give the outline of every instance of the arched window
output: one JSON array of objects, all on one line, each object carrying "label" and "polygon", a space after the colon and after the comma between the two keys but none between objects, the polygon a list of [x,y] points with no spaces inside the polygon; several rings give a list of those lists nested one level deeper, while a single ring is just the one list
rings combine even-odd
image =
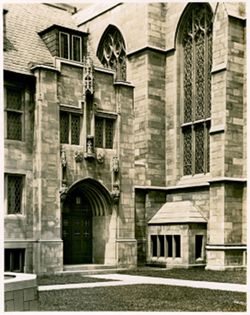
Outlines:
[{"label": "arched window", "polygon": [[209,135],[211,111],[211,79],[212,57],[212,13],[210,7],[206,4],[198,3],[200,4],[191,4],[184,16],[182,22],[180,44],[181,42],[181,76],[182,98],[182,124],[181,126],[183,138],[183,175],[191,175],[209,172]]},{"label": "arched window", "polygon": [[101,39],[100,43],[98,47],[97,55],[104,67],[114,70],[116,73],[116,81],[126,81],[126,52],[125,43],[123,38],[119,30],[114,26],[109,26],[103,35]]}]

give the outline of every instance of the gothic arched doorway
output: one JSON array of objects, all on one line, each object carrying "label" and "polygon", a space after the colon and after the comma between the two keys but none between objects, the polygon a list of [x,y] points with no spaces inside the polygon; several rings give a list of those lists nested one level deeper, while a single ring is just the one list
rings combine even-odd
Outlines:
[{"label": "gothic arched doorway", "polygon": [[64,264],[73,264],[88,263],[92,263],[92,212],[91,207],[87,199],[83,196],[79,190],[75,190],[64,203],[62,215],[62,234],[64,246]]},{"label": "gothic arched doorway", "polygon": [[112,203],[110,194],[106,188],[99,182],[90,178],[86,178],[75,183],[68,189],[62,205],[62,228],[63,250],[63,260],[64,264],[109,264],[114,262],[115,238],[114,228],[116,223],[116,214],[111,211],[112,207]]}]

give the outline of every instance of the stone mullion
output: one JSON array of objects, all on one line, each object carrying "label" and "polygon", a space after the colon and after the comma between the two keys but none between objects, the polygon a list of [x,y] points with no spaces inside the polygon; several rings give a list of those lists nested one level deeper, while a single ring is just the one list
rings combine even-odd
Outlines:
[{"label": "stone mullion", "polygon": [[194,31],[195,27],[194,22],[194,11],[192,11],[192,56],[193,54],[192,61],[192,78],[193,82],[192,87],[192,123],[191,127],[192,147],[192,165],[191,167],[192,171],[192,175],[196,174],[195,173],[195,129],[194,125],[195,117],[195,103],[196,87],[196,83],[195,85],[196,79],[196,57],[195,46]]}]

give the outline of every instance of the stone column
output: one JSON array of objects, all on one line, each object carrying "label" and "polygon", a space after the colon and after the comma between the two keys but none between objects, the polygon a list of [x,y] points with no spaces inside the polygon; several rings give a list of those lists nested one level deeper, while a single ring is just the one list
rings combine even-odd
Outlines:
[{"label": "stone column", "polygon": [[46,273],[50,272],[61,271],[63,266],[62,255],[63,255],[60,225],[61,216],[59,195],[60,183],[60,155],[59,124],[59,111],[57,99],[57,73],[55,69],[44,66],[37,66],[32,69],[36,77],[36,90],[34,148],[34,170],[33,206],[34,220],[34,236],[36,240],[34,247],[34,264],[36,273]]},{"label": "stone column", "polygon": [[[133,127],[134,119],[133,96],[133,86],[120,82],[116,82],[115,85],[119,118],[118,119],[119,138],[117,152],[118,152],[119,168],[119,186],[120,192],[117,223],[117,237],[116,241],[117,247],[117,261],[119,266],[135,267],[137,263],[137,251],[135,235],[135,231],[134,200],[134,138]],[[117,187],[113,187],[115,195],[117,193]]]},{"label": "stone column", "polygon": [[213,36],[213,59],[212,82],[212,124],[210,134],[210,172],[212,176],[210,183],[210,217],[208,225],[207,264],[207,269],[221,269],[241,267],[244,265],[243,260],[243,254],[245,247],[242,237],[244,224],[243,220],[244,216],[243,212],[243,191],[245,183],[244,165],[246,162],[243,155],[245,145],[245,141],[243,136],[244,112],[244,102],[243,98],[244,84],[244,67],[245,47],[244,20],[237,18],[228,16],[225,6],[221,2],[215,16]]}]

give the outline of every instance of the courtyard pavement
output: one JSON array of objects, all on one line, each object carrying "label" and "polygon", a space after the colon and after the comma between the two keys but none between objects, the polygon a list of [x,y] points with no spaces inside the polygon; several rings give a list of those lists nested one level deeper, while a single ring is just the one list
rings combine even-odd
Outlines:
[{"label": "courtyard pavement", "polygon": [[87,288],[100,287],[117,286],[141,284],[156,284],[161,285],[180,286],[196,288],[202,288],[207,289],[228,291],[239,292],[247,292],[247,285],[239,284],[214,282],[198,281],[184,280],[168,278],[153,277],[145,276],[139,276],[120,274],[97,274],[95,275],[88,275],[88,277],[98,278],[101,279],[114,280],[114,281],[86,283],[63,284],[55,285],[44,285],[38,287],[38,291],[49,291],[53,290],[74,289]]}]

